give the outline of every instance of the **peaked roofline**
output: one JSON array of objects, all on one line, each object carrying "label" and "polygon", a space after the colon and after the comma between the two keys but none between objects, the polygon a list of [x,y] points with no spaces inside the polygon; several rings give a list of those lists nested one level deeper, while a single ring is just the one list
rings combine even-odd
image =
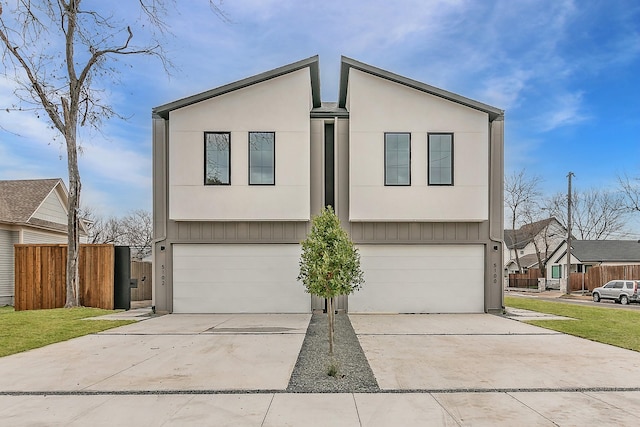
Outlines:
[{"label": "peaked roofline", "polygon": [[234,82],[197,94],[184,98],[153,108],[152,111],[153,116],[168,119],[170,111],[188,106],[211,98],[237,90],[306,68],[310,68],[313,108],[321,107],[321,102],[319,70],[319,56],[315,55],[306,59],[302,60],[265,72]]},{"label": "peaked roofline", "polygon": [[426,93],[481,111],[488,114],[490,121],[498,120],[502,120],[504,116],[504,110],[494,107],[424,83],[369,65],[347,57],[342,56],[338,100],[338,106],[344,109],[346,105],[349,71],[351,68],[397,83],[401,84]]},{"label": "peaked roofline", "polygon": [[27,221],[31,220],[36,213],[45,202],[49,196],[59,188],[61,189],[62,194],[64,198],[60,203],[68,216],[67,206],[68,198],[68,192],[64,183],[61,178],[57,178],[58,181],[56,182],[47,194],[41,201],[38,205],[30,215]]},{"label": "peaked roofline", "polygon": [[[42,179],[0,180],[0,201],[9,205],[13,209],[7,210],[0,208],[0,222],[16,224],[25,224],[30,220],[50,194],[60,185],[66,197],[66,188],[61,178],[45,178]],[[9,193],[3,193],[8,189],[4,186],[8,186]],[[19,190],[20,194],[13,194]],[[45,192],[46,190],[46,194],[40,194]],[[31,196],[36,199],[34,201]],[[28,193],[26,196],[25,191]]]}]

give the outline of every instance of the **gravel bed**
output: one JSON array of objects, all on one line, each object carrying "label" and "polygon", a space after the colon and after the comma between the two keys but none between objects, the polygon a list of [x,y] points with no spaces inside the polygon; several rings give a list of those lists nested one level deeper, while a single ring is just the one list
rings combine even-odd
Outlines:
[{"label": "gravel bed", "polygon": [[[347,314],[340,313],[335,316],[334,357],[329,356],[328,329],[327,314],[313,314],[307,330],[305,338],[287,388],[287,392],[312,393],[369,392],[380,392],[379,387],[350,322]],[[328,368],[332,362],[338,366],[337,376],[328,376]]]}]

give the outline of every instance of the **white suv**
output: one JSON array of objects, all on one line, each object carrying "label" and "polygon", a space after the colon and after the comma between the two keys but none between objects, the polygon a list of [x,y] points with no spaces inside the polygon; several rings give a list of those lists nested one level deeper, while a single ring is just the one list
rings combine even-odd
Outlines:
[{"label": "white suv", "polygon": [[592,293],[593,301],[598,302],[602,299],[610,299],[625,305],[631,302],[640,302],[640,297],[638,290],[640,282],[633,280],[613,280],[600,287],[594,289]]}]

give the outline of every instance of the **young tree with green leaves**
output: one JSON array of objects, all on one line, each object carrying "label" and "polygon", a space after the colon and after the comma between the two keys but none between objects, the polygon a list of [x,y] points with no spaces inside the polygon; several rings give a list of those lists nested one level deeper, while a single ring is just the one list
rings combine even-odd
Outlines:
[{"label": "young tree with green leaves", "polygon": [[324,208],[321,213],[313,218],[311,230],[306,239],[301,243],[302,250],[298,280],[303,282],[306,288],[306,292],[327,299],[327,310],[329,329],[329,354],[333,355],[334,310],[333,305],[333,299],[337,296],[350,294],[359,289],[364,282],[363,273],[360,268],[360,255],[344,229],[341,226],[338,218],[330,206]]}]

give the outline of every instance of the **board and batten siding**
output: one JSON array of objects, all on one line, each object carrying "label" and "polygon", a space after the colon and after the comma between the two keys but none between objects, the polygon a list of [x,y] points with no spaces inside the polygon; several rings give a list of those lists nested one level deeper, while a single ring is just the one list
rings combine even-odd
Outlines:
[{"label": "board and batten siding", "polygon": [[18,232],[10,230],[6,230],[0,229],[0,306],[13,304],[14,288],[14,244],[18,243]]},{"label": "board and batten siding", "polygon": [[62,224],[66,226],[67,222],[67,214],[61,201],[55,191],[52,191],[33,215],[33,217],[39,219],[55,223]]}]

